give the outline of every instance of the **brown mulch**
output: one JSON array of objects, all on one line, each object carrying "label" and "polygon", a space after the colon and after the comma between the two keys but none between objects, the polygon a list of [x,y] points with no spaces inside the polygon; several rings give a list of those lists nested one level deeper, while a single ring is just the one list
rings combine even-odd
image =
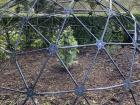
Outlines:
[{"label": "brown mulch", "polygon": [[[52,57],[48,56],[47,52],[38,52],[34,53],[19,55],[17,59],[21,69],[29,86],[36,80],[38,74],[46,59],[49,59],[45,67],[44,71],[39,80],[35,88],[36,92],[45,92],[70,90],[76,88],[74,83],[67,72],[62,66],[58,59],[54,56]],[[107,55],[104,51],[100,51],[97,57],[96,61],[94,65],[90,66],[94,56],[95,56],[96,52],[95,48],[87,48],[80,50],[78,55],[74,64],[70,66],[69,70],[77,82],[80,84],[86,71],[92,66],[91,72],[89,74],[89,79],[86,81],[85,86],[88,90],[96,87],[102,87],[114,85],[118,84],[123,83],[123,79],[116,68]],[[88,92],[85,95],[91,104],[92,105],[122,105],[119,103],[124,103],[124,105],[134,105],[133,100],[131,95],[124,87],[116,88],[115,89],[98,91]],[[7,60],[0,63],[0,87],[6,87],[14,89],[25,90],[24,84],[20,76],[15,63],[9,60]],[[133,49],[129,48],[120,48],[114,51],[116,52],[111,52],[111,55],[114,60],[126,78],[129,74],[128,70],[129,72],[132,63],[128,60],[132,59],[132,53]],[[38,105],[72,105],[76,97],[75,93],[71,93],[67,94],[62,94],[51,96],[44,96],[34,97],[35,101]],[[0,105],[20,105],[26,96],[17,93],[7,92],[0,89]],[[137,53],[136,57],[133,69],[134,69],[132,76],[132,80],[140,80],[140,57]],[[132,86],[133,92],[138,104],[140,104],[140,86],[137,84]],[[80,97],[78,100],[76,105],[87,105],[87,104],[83,97]],[[27,103],[27,105],[32,105],[30,99]]]}]

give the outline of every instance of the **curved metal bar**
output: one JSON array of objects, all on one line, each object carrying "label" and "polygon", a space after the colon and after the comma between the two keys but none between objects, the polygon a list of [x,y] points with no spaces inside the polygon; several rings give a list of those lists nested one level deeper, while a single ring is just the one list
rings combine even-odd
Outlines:
[{"label": "curved metal bar", "polygon": [[[125,86],[124,85],[124,83],[121,84],[115,85],[114,85],[106,87],[102,87],[89,89],[86,89],[87,93],[89,91],[94,91],[107,90],[111,90],[117,88]],[[140,83],[140,80],[135,81],[131,82],[133,84]]]},{"label": "curved metal bar", "polygon": [[59,55],[60,54],[56,54],[56,56],[57,56],[59,60],[62,64],[68,73],[71,78],[75,84],[76,85],[78,86],[78,83],[77,82],[67,67]]},{"label": "curved metal bar", "polygon": [[123,78],[125,81],[125,76],[124,75],[121,71],[120,69],[111,56],[106,49],[104,49],[106,53],[109,57],[114,65],[116,67],[120,74]]},{"label": "curved metal bar", "polygon": [[84,25],[84,23],[77,17],[73,14],[72,15],[84,28],[97,40],[99,39],[86,27],[86,25]]},{"label": "curved metal bar", "polygon": [[29,99],[29,97],[26,97],[22,104],[20,105],[25,105],[26,103]]},{"label": "curved metal bar", "polygon": [[51,42],[39,31],[29,22],[28,23],[39,35],[49,44],[51,44]]},{"label": "curved metal bar", "polygon": [[50,92],[37,92],[36,95],[41,96],[52,96],[62,94],[74,93],[76,91],[74,90],[69,90],[67,91],[62,91]]},{"label": "curved metal bar", "polygon": [[[6,11],[10,18],[11,19],[15,17],[22,18],[22,20],[20,23],[19,33],[18,34],[18,38],[14,47],[15,47],[15,52],[9,51],[2,48],[0,48],[3,51],[10,54],[15,53],[15,63],[17,68],[17,72],[19,72],[19,75],[23,84],[26,88],[25,91],[9,88],[4,87],[0,87],[0,91],[5,92],[3,91],[10,92],[19,93],[27,96],[22,104],[23,105],[25,105],[28,100],[31,99],[32,103],[32,104],[37,105],[37,104],[34,99],[34,96],[50,96],[68,94],[74,94],[75,92],[76,98],[74,101],[73,105],[75,105],[79,97],[83,97],[88,105],[90,105],[88,99],[84,94],[89,92],[96,91],[111,90],[117,88],[127,88],[125,92],[130,92],[131,95],[135,105],[137,105],[137,101],[132,90],[129,85],[135,85],[136,83],[140,83],[140,80],[132,81],[133,66],[135,62],[136,52],[139,51],[140,53],[139,45],[140,45],[137,41],[138,36],[137,35],[137,30],[138,32],[137,25],[139,24],[137,20],[131,12],[130,12],[121,4],[116,0],[108,0],[109,4],[109,6],[104,5],[101,1],[104,1],[102,0],[95,0],[95,5],[100,6],[102,10],[96,11],[97,10],[86,9],[81,3],[81,1],[75,0],[67,1],[68,3],[68,7],[66,8],[59,1],[53,0],[48,1],[58,6],[63,10],[55,10],[54,13],[50,13],[32,14],[32,10],[36,4],[38,0],[33,0],[29,9],[27,13],[19,14],[15,13],[11,11],[10,10],[11,7],[17,5],[16,0],[11,0],[5,4],[0,10],[1,14],[0,19],[3,18],[6,13],[5,14]],[[96,61],[98,54],[101,49],[103,49],[107,55],[119,72],[123,79],[124,83],[116,84],[117,85],[106,86],[91,88],[80,87],[79,84],[65,63],[57,52],[56,50],[61,49],[82,48],[88,47],[92,47],[92,45],[95,49],[95,45],[98,49],[95,55],[92,59],[92,63],[93,64],[89,65],[89,68],[83,77],[83,81],[79,81],[82,82],[82,86],[86,85],[85,83],[87,80]],[[66,70],[73,83],[75,84],[74,88],[75,89],[65,91],[65,90],[60,91],[44,92],[36,92],[34,88],[35,88],[41,76],[44,72],[44,69],[48,62],[49,58],[51,58],[51,56],[44,61],[39,71],[39,73],[33,83],[32,87],[28,86],[28,84],[25,78],[25,76],[20,66],[17,55],[21,55],[40,51],[46,51],[48,54],[48,50],[55,50],[56,51],[52,51],[57,59],[63,66]],[[96,43],[75,45],[63,46],[61,46],[57,45],[60,40],[63,36],[62,34],[69,17],[71,17],[75,19],[74,21],[76,21],[93,37],[96,41]],[[111,55],[107,50],[105,47],[107,45],[129,45],[134,46],[134,49],[132,55],[132,60],[128,62],[130,62],[131,63],[129,72],[129,76],[130,77],[126,78],[117,64]],[[35,50],[24,52],[20,51],[16,51],[19,45],[25,24],[31,27],[42,39],[46,41],[47,45],[49,44],[50,45],[50,49],[48,48],[43,48]],[[87,12],[103,12],[106,14],[107,18],[103,32],[99,39],[101,40],[98,40],[98,38],[95,34],[92,33],[86,24],[77,17],[78,15],[82,13],[87,14]],[[38,27],[41,28],[45,28],[46,30],[46,26],[42,26],[42,23],[47,23],[49,17],[50,20],[53,17],[61,17],[65,20],[62,23],[62,24],[56,39],[56,47],[55,45],[53,46],[51,41],[42,34],[38,29]],[[122,28],[126,35],[126,36],[131,38],[132,42],[128,43],[116,42],[103,42],[104,39],[106,34],[107,29],[112,18],[113,16],[115,18],[114,22],[117,26]],[[123,16],[124,18],[129,20],[128,22],[133,25],[133,21],[135,24],[135,33],[134,37],[131,36],[129,32],[121,21],[117,16]],[[28,20],[35,18],[41,17],[43,16],[48,18],[46,19],[46,20],[39,24],[34,25]],[[114,8],[113,10],[113,6],[118,6],[130,16],[126,17],[128,16],[125,17],[116,7],[117,11]],[[5,27],[1,28],[5,28],[7,32],[8,28],[12,30],[10,26],[6,27],[11,21],[12,20],[9,20]],[[75,8],[77,2],[78,3],[85,9],[83,9]],[[56,48],[52,49],[51,49],[51,45]],[[21,2],[25,2],[22,0],[18,1]],[[98,44],[97,41],[99,41],[100,42]],[[66,1],[62,2],[65,3]],[[74,27],[78,27],[78,24],[77,26]],[[89,27],[93,28],[92,26]],[[75,88],[76,85],[77,88]]]},{"label": "curved metal bar", "polygon": [[25,79],[25,77],[18,62],[16,59],[16,65],[21,78],[23,82],[26,87],[26,89],[29,88],[27,83]]},{"label": "curved metal bar", "polygon": [[32,96],[31,99],[34,105],[38,105],[37,104]]},{"label": "curved metal bar", "polygon": [[10,88],[2,87],[0,87],[0,90],[8,91],[16,93],[20,93],[25,94],[27,92],[23,91],[22,91]]},{"label": "curved metal bar", "polygon": [[47,57],[46,59],[43,64],[43,65],[40,70],[38,75],[33,84],[32,87],[34,89],[36,85],[39,80],[39,79],[44,71],[45,68],[50,58],[48,59]]},{"label": "curved metal bar", "polygon": [[83,75],[83,79],[82,82],[83,80],[82,84],[86,84],[85,83],[88,79],[88,77],[92,71],[92,70],[94,67],[94,65],[96,61],[98,54],[100,50],[98,50],[95,55],[93,59],[92,57],[92,62],[89,66],[88,70],[86,71],[84,77]]}]

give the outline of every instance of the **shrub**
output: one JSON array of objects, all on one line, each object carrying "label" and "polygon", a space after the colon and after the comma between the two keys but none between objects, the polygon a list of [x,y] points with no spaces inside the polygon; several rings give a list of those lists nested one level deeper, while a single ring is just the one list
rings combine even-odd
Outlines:
[{"label": "shrub", "polygon": [[6,53],[5,52],[6,48],[6,44],[5,39],[3,36],[0,36],[0,60],[6,59],[8,57]]},{"label": "shrub", "polygon": [[[68,49],[63,49],[59,51],[60,56],[66,65],[68,67],[69,67],[73,64],[76,59],[78,51],[78,49],[76,48],[72,48]],[[63,36],[60,41],[59,44],[59,46],[68,46],[77,45],[78,44],[74,36],[73,35],[73,31],[70,26],[68,27],[64,30],[64,31],[62,35],[63,35]]]},{"label": "shrub", "polygon": [[43,41],[42,40],[38,38],[39,39],[34,40],[31,45],[32,48],[41,48],[43,44]]}]

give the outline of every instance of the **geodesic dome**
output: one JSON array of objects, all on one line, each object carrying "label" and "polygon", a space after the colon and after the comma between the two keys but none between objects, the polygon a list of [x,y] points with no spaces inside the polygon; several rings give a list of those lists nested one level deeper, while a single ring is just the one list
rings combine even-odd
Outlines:
[{"label": "geodesic dome", "polygon": [[[131,105],[140,105],[140,88],[139,84],[140,80],[140,57],[139,53],[140,51],[139,47],[140,25],[135,16],[131,13],[120,3],[116,0],[8,0],[1,4],[0,15],[0,30],[1,36],[4,41],[0,42],[1,51],[7,54],[9,58],[5,60],[1,60],[0,71],[0,101],[3,105],[7,104],[12,105],[82,105],[124,105],[122,104]],[[76,49],[77,56],[73,56],[77,61],[69,68],[60,53],[61,52],[69,51],[70,54],[74,54],[71,52]],[[70,38],[73,34],[78,43],[60,44],[64,37],[64,36]],[[44,48],[40,48],[39,44],[40,43],[44,44]],[[30,47],[35,46],[32,43],[39,47],[34,49]],[[64,34],[68,32],[72,34]],[[71,32],[67,31],[68,28]],[[76,33],[75,30],[79,30]],[[86,18],[81,17],[86,16]]]}]

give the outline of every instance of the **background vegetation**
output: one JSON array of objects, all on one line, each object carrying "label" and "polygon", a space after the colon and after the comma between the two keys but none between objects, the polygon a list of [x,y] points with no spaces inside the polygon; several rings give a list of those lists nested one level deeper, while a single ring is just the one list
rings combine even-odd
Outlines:
[{"label": "background vegetation", "polygon": [[[11,51],[13,50],[17,40],[21,25],[23,22],[22,18],[18,17],[13,18],[9,16],[5,17],[3,17],[0,22],[0,30],[1,28],[0,37],[0,58],[5,59],[7,54],[6,55],[5,51]],[[39,25],[35,27],[46,37],[46,38],[50,40],[54,38],[58,33],[59,31],[63,21],[63,17],[51,17],[51,20],[47,17],[39,16],[41,17],[33,17],[28,20],[34,25]],[[44,40],[39,37],[35,31],[30,26],[26,25],[23,30],[22,35],[18,48],[18,50],[26,50],[40,48],[48,47]],[[107,17],[103,16],[97,16],[93,14],[88,14],[90,15],[77,15],[77,16],[83,23],[88,25],[88,27],[92,33],[94,33],[98,38],[102,32],[104,28]],[[92,43],[96,41],[91,37],[93,36],[88,35],[84,28],[78,23],[75,23],[75,19],[73,17],[69,17],[68,21],[67,26],[70,26],[72,31],[72,39],[75,39],[77,44],[81,44]],[[124,5],[131,11],[134,13],[138,20],[140,20],[140,15],[135,13],[139,13],[140,7],[140,1],[138,0],[128,0],[125,2],[126,0],[120,0],[120,2]],[[51,3],[51,5],[45,0],[38,0],[38,1],[34,8],[35,13],[37,13],[45,8],[47,8],[45,12],[52,12],[55,4]],[[111,36],[115,34],[120,37],[119,39],[123,42],[127,40],[128,39],[121,36],[125,33],[121,33],[118,29],[120,29],[120,27],[116,27],[114,24],[110,23],[110,28],[108,32],[106,33]],[[33,2],[33,0],[26,0],[22,3],[20,3],[13,8],[12,9],[13,11],[20,12],[20,10],[27,11],[30,5],[30,2]],[[128,30],[132,28],[130,24],[125,24],[127,20],[124,20],[122,16],[118,17],[123,20],[122,21],[125,25],[125,26]],[[11,1],[9,0],[0,0],[0,6],[5,6],[2,4],[8,3]],[[89,2],[85,5],[88,5],[91,9],[90,0],[87,1]],[[106,42],[110,38],[106,37],[105,37]],[[117,41],[117,40],[114,36],[112,39]],[[104,4],[107,0],[103,0]],[[20,0],[16,0],[17,3]],[[44,21],[49,20],[46,22]],[[113,26],[114,28],[111,27]]]}]

